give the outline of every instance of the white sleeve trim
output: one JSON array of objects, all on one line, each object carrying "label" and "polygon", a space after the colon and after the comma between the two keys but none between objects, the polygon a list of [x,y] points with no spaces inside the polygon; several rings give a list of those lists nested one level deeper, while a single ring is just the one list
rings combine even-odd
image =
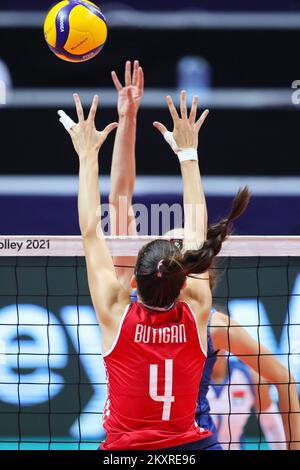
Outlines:
[{"label": "white sleeve trim", "polygon": [[197,331],[200,347],[201,350],[205,357],[207,357],[207,350],[206,347],[205,349],[201,340],[200,332],[199,331],[197,322],[196,317],[193,310],[188,302],[184,301],[184,302],[189,308],[193,316],[195,323]]},{"label": "white sleeve trim", "polygon": [[117,335],[112,345],[107,351],[102,353],[102,357],[106,357],[113,352],[113,351],[116,346],[120,336],[122,327],[125,319],[127,315],[129,308],[131,304],[128,304],[125,308],[124,312],[120,321],[119,327],[118,330]]}]

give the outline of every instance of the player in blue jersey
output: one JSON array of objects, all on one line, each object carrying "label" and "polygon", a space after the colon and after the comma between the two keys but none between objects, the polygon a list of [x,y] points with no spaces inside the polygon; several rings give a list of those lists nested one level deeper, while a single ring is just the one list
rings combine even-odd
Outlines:
[{"label": "player in blue jersey", "polygon": [[[248,367],[234,356],[230,356],[224,351],[220,351],[212,373],[211,381],[207,396],[210,407],[210,413],[216,428],[219,442],[225,450],[239,450],[243,448],[243,441],[244,429],[253,409],[264,411],[255,388],[256,379]],[[279,413],[281,435],[279,440],[285,441],[284,431],[281,418]],[[270,394],[264,390],[264,394],[268,394],[268,398],[271,402]],[[262,419],[260,424],[263,429],[262,423]]]},{"label": "player in blue jersey", "polygon": [[[207,358],[200,387],[197,406],[196,417],[198,424],[212,431],[220,443],[220,448],[234,450],[241,449],[243,445],[243,433],[253,408],[256,412],[260,426],[271,449],[282,450],[286,448],[286,439],[279,409],[272,399],[270,393],[270,385],[256,372],[244,363],[252,356],[243,356],[243,362],[234,356],[230,356],[221,346],[226,346],[222,339],[223,333],[220,334],[220,328],[224,327],[227,320],[226,316],[219,312],[212,310],[208,328]],[[235,323],[239,333],[233,340],[232,348],[239,351],[248,346],[248,354],[257,354],[257,343],[249,336],[247,332]],[[272,356],[271,361],[273,368],[267,372],[264,367],[260,370],[261,374],[268,375],[277,384],[281,379],[287,380],[288,371]],[[266,353],[265,349],[261,344],[261,350]],[[242,330],[241,340],[237,339],[240,335]],[[280,394],[282,387],[278,386]],[[214,345],[218,343],[218,350]]]}]

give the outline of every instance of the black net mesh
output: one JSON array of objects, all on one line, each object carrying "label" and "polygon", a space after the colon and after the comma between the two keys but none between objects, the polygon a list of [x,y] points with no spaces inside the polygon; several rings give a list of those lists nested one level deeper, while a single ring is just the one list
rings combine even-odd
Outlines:
[{"label": "black net mesh", "polygon": [[[102,427],[102,412],[106,397],[105,372],[101,356],[101,335],[89,295],[84,258],[66,257],[0,257],[0,449],[96,449],[104,434]],[[288,369],[298,384],[300,375],[300,258],[252,258],[222,258],[218,264],[218,282],[214,297],[214,306],[240,323],[260,345],[265,345]],[[262,410],[261,393],[258,393],[258,402],[247,414],[241,404],[243,396],[240,384],[229,381],[218,386],[226,396],[225,408],[213,413],[217,427],[227,426],[227,437],[223,445],[235,449],[235,420],[245,420],[244,449],[270,449],[260,425]],[[234,360],[228,352],[220,351],[219,355],[225,355],[229,371]],[[276,388],[271,385],[270,394],[277,401]],[[265,386],[259,376],[258,390]],[[258,368],[262,357],[260,350],[257,356]],[[229,329],[236,326],[227,327],[230,342]]]}]

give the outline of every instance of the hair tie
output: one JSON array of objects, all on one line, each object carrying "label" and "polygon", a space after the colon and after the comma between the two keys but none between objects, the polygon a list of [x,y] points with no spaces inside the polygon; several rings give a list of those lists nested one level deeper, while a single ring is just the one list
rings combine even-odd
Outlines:
[{"label": "hair tie", "polygon": [[160,267],[162,266],[164,259],[162,259],[158,262],[157,267],[157,277],[162,277],[162,273],[160,271]]}]

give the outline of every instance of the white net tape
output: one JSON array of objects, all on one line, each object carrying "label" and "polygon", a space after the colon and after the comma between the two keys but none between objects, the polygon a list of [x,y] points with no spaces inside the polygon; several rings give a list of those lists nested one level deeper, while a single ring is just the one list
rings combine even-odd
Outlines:
[{"label": "white net tape", "polygon": [[[8,236],[0,237],[0,256],[84,256],[83,244],[80,236]],[[300,237],[296,236],[231,236],[224,244],[221,252],[218,256],[242,257],[265,256],[300,256]],[[130,237],[126,236],[122,237],[116,237],[108,236],[106,239],[112,256],[136,256],[141,247],[152,240],[158,239],[171,239],[168,237],[156,237],[144,236]]]}]

